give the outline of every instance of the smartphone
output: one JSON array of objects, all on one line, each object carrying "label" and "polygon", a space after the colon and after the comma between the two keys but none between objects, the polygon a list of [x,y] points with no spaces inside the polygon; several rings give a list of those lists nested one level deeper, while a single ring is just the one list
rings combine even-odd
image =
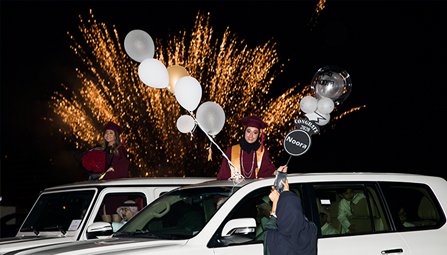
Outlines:
[{"label": "smartphone", "polygon": [[282,193],[284,186],[281,181],[285,182],[287,177],[287,173],[281,172],[278,171],[274,182],[274,186],[276,190],[280,193]]}]

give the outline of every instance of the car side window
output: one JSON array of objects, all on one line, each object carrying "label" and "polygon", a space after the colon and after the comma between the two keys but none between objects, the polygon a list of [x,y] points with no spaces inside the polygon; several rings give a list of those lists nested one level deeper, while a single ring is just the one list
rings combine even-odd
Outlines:
[{"label": "car side window", "polygon": [[385,196],[388,206],[390,209],[390,213],[396,228],[399,231],[408,231],[434,228],[438,228],[445,223],[445,216],[440,208],[439,203],[431,190],[427,185],[408,183],[382,182],[380,184]]},{"label": "car side window", "polygon": [[389,230],[389,224],[386,218],[384,207],[379,198],[379,194],[375,186],[371,184],[349,183],[339,184],[335,183],[329,184],[315,184],[314,189],[319,216],[319,220],[321,231],[321,236],[360,234],[365,234]]},{"label": "car side window", "polygon": [[119,223],[123,220],[117,212],[117,209],[122,206],[124,202],[129,201],[134,201],[138,206],[138,212],[147,205],[147,201],[145,195],[142,193],[110,193],[106,195],[101,203],[101,207],[97,214],[95,218],[95,222],[101,221],[110,222],[115,222]]},{"label": "car side window", "polygon": [[[208,244],[208,247],[218,247],[227,246],[226,242],[223,242],[217,239],[221,238],[220,234],[222,231],[224,225],[231,220],[239,219],[244,218],[252,218],[256,220],[256,225],[255,234],[251,237],[247,239],[244,243],[250,243],[257,242],[262,243],[263,239],[264,228],[269,219],[272,207],[272,203],[269,198],[269,195],[271,191],[271,187],[266,187],[261,189],[254,191],[248,195],[235,206],[232,211],[227,218],[218,229],[213,240]],[[301,184],[291,184],[289,188],[291,192],[294,192],[297,196],[301,198]]]}]

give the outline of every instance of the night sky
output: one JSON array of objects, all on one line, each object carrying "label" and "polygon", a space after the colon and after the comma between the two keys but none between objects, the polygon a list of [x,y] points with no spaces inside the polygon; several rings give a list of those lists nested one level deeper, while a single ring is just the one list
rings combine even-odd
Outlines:
[{"label": "night sky", "polygon": [[[439,1],[332,1],[328,0],[312,31],[308,24],[313,15],[318,1],[257,2],[243,1],[233,2],[115,1],[111,2],[63,1],[33,2],[1,1],[1,187],[2,205],[17,206],[19,210],[29,210],[42,188],[86,179],[86,173],[80,172],[72,155],[78,152],[74,145],[67,142],[52,124],[44,119],[51,113],[48,103],[53,92],[62,90],[61,84],[76,86],[80,81],[76,78],[75,67],[84,68],[69,46],[68,30],[80,41],[79,14],[88,19],[91,8],[97,20],[106,24],[110,31],[115,24],[122,44],[127,33],[134,29],[142,29],[155,38],[166,38],[169,33],[192,29],[198,11],[210,12],[214,35],[220,38],[227,27],[250,47],[264,44],[269,40],[275,40],[281,63],[285,63],[284,72],[275,79],[270,91],[273,96],[278,96],[297,83],[308,85],[318,68],[328,65],[342,66],[351,75],[353,84],[352,92],[340,109],[345,110],[363,105],[367,107],[343,117],[333,129],[312,138],[313,145],[305,155],[291,159],[289,172],[316,172],[335,171],[416,173],[447,177],[444,163],[446,137],[443,124],[447,107],[445,95],[446,24],[445,11],[447,3]],[[274,162],[278,166],[285,162]]]}]

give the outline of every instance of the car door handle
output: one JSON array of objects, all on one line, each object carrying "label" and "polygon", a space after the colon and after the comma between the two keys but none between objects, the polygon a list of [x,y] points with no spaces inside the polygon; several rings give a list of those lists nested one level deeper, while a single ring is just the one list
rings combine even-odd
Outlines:
[{"label": "car door handle", "polygon": [[403,249],[402,248],[399,248],[395,249],[385,250],[381,251],[381,254],[386,254],[399,253],[403,253]]}]

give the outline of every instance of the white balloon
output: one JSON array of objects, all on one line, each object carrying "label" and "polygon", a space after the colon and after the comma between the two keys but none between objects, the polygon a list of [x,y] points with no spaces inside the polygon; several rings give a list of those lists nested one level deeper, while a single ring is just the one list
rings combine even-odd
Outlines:
[{"label": "white balloon", "polygon": [[221,106],[214,102],[209,101],[200,105],[197,111],[196,118],[199,123],[206,133],[213,136],[218,134],[222,129],[225,123],[225,113]]},{"label": "white balloon", "polygon": [[301,110],[305,113],[311,113],[315,111],[316,111],[318,102],[317,99],[311,96],[307,96],[303,98],[302,98],[300,102],[300,106]]},{"label": "white balloon", "polygon": [[332,99],[328,98],[323,98],[318,100],[318,105],[317,107],[318,111],[324,114],[328,114],[332,112],[334,109],[334,103]]},{"label": "white balloon", "polygon": [[194,111],[197,107],[200,102],[202,94],[202,88],[199,82],[195,78],[188,76],[184,76],[177,81],[175,85],[175,90],[174,94],[179,104],[184,108],[189,111]]},{"label": "white balloon", "polygon": [[127,54],[134,60],[138,62],[141,62],[146,59],[154,57],[155,48],[154,43],[151,37],[145,31],[136,29],[137,30],[133,30],[126,35],[124,42],[124,47]]},{"label": "white balloon", "polygon": [[163,63],[156,59],[150,58],[140,63],[138,70],[138,74],[143,83],[151,87],[156,88],[162,89],[167,87],[169,83],[169,75],[166,68]]},{"label": "white balloon", "polygon": [[317,125],[322,126],[326,125],[330,120],[330,114],[324,114],[320,112],[318,110],[312,113],[309,113],[305,115],[310,121],[314,121]]},{"label": "white balloon", "polygon": [[194,120],[191,116],[187,115],[183,115],[179,117],[176,124],[178,129],[181,133],[188,133],[192,131],[195,125],[195,121]]}]

